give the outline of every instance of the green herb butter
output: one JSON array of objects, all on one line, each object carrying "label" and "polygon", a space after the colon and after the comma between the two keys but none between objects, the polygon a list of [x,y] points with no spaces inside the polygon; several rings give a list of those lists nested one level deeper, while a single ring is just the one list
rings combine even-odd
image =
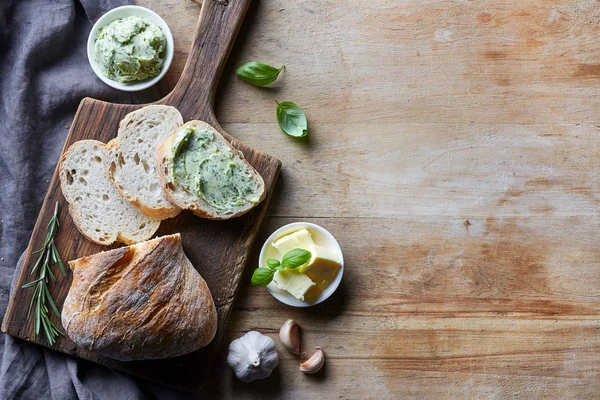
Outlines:
[{"label": "green herb butter", "polygon": [[213,132],[188,126],[179,131],[172,146],[171,158],[170,162],[175,182],[184,189],[200,198],[216,209],[219,214],[227,214],[233,212],[235,208],[243,205],[248,202],[259,203],[256,186],[251,175],[247,174],[244,162],[230,150],[219,144],[215,138]]},{"label": "green herb butter", "polygon": [[99,29],[94,42],[94,56],[104,75],[110,79],[123,83],[142,81],[157,76],[160,72],[165,58],[166,40],[164,33],[159,26],[143,18],[131,16],[116,20]]}]

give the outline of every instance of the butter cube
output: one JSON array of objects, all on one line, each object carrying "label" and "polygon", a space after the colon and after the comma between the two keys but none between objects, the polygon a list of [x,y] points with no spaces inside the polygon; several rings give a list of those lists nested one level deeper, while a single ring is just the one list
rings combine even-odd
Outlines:
[{"label": "butter cube", "polygon": [[301,229],[285,236],[273,242],[272,244],[278,251],[280,256],[282,257],[289,251],[298,248],[309,250],[315,244],[310,233],[307,229]]},{"label": "butter cube", "polygon": [[316,245],[313,245],[309,250],[312,254],[311,260],[303,266],[299,267],[299,271],[309,277],[316,285],[315,289],[322,291],[331,283],[339,271],[340,265],[339,259],[336,251],[331,249]]},{"label": "butter cube", "polygon": [[279,288],[288,292],[299,300],[304,301],[304,297],[306,293],[311,287],[315,286],[315,283],[306,275],[295,269],[285,269],[282,271],[277,271],[274,276],[273,280]]},{"label": "butter cube", "polygon": [[322,261],[328,261],[332,263],[339,264],[338,256],[336,251],[332,249],[314,244],[306,249],[311,252],[311,258],[308,263],[298,268],[303,272],[306,272],[313,265]]}]

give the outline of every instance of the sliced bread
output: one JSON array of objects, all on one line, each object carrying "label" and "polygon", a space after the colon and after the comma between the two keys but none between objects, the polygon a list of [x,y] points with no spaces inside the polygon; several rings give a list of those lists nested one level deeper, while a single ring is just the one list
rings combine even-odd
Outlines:
[{"label": "sliced bread", "polygon": [[[203,121],[188,121],[178,132],[165,140],[156,150],[156,169],[161,182],[161,186],[167,197],[172,203],[183,209],[188,209],[200,217],[211,219],[229,219],[244,214],[261,202],[265,197],[265,185],[261,176],[244,158],[241,152],[234,148],[215,128]],[[203,151],[187,159],[191,151]],[[225,165],[225,170],[218,168]],[[185,172],[185,177],[181,171]]]},{"label": "sliced bread", "polygon": [[143,214],[149,218],[157,220],[161,220],[176,216],[180,212],[179,208],[169,202],[160,187],[159,180],[155,170],[155,164],[154,160],[156,147],[183,125],[182,116],[176,108],[168,106],[156,105],[151,105],[130,113],[120,122],[117,137],[107,143],[108,155],[105,162],[111,181],[119,193]]},{"label": "sliced bread", "polygon": [[59,171],[62,192],[69,205],[69,211],[78,230],[91,241],[103,245],[109,245],[116,241],[126,244],[131,244],[148,239],[155,233],[159,226],[160,222],[147,218],[118,194],[109,179],[103,164],[106,154],[105,145],[101,142],[93,140],[83,140],[74,143],[61,157]]}]

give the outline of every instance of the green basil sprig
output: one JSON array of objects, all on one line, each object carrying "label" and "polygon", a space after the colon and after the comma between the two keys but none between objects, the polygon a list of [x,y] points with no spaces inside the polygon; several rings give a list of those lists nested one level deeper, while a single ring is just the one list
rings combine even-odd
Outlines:
[{"label": "green basil sprig", "polygon": [[311,259],[312,255],[309,251],[302,249],[292,249],[284,255],[281,262],[275,259],[267,259],[267,268],[263,267],[260,267],[255,270],[252,277],[252,286],[266,286],[272,281],[276,271],[282,271],[286,268],[291,268],[289,269],[297,268],[307,263]]},{"label": "green basil sprig", "polygon": [[305,137],[308,133],[307,119],[304,113],[295,103],[286,101],[281,103],[277,102],[277,109],[276,113],[278,122],[281,129],[287,134],[294,137]]},{"label": "green basil sprig", "polygon": [[279,75],[285,66],[278,68],[272,66],[261,62],[249,62],[237,68],[236,74],[244,80],[258,87],[264,87],[276,81]]}]

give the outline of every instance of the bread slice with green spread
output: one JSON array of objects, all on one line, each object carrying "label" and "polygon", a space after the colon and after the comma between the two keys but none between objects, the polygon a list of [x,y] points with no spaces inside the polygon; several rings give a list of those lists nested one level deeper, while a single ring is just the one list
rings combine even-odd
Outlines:
[{"label": "bread slice with green spread", "polygon": [[181,129],[158,146],[156,150],[157,171],[165,194],[172,203],[183,209],[189,209],[200,217],[212,219],[228,219],[242,215],[260,203],[265,197],[265,184],[259,173],[246,161],[241,153],[236,149],[213,127],[203,121],[188,121]]},{"label": "bread slice with green spread", "polygon": [[120,196],[110,181],[103,164],[107,153],[104,143],[94,140],[84,140],[73,143],[60,159],[59,174],[62,192],[69,205],[69,211],[78,230],[90,241],[103,245],[109,245],[117,241],[126,244],[132,244],[148,239],[153,236],[159,226],[160,222],[148,218],[143,215],[127,201]]},{"label": "bread slice with green spread", "polygon": [[143,214],[149,218],[157,220],[161,220],[176,216],[180,212],[180,208],[172,204],[166,197],[161,189],[154,161],[156,147],[183,125],[182,116],[176,108],[168,106],[156,105],[151,105],[130,113],[120,122],[117,137],[107,143],[108,155],[105,162],[111,181],[119,193]]}]

